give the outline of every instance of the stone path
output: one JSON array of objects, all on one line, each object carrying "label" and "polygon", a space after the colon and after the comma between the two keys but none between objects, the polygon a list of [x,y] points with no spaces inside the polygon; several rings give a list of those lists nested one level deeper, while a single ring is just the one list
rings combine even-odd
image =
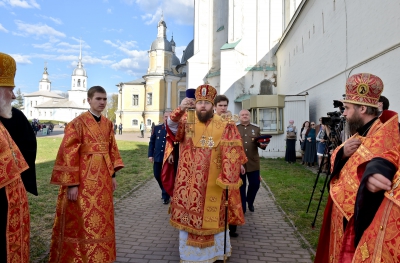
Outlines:
[{"label": "stone path", "polygon": [[[178,231],[168,224],[168,205],[163,205],[157,182],[153,179],[130,195],[116,204],[115,211],[116,236],[117,242],[117,262],[154,263],[166,263],[179,262]],[[246,225],[238,228],[239,237],[231,239],[233,250],[228,262],[235,263],[312,262],[310,258],[310,252],[302,247],[299,241],[294,234],[294,230],[286,221],[265,188],[261,187],[257,195],[254,214],[248,211],[246,215]]]}]

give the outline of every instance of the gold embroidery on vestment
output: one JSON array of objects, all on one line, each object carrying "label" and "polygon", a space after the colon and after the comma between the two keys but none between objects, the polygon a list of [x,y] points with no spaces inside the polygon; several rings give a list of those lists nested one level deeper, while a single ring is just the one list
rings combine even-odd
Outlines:
[{"label": "gold embroidery on vestment", "polygon": [[368,257],[369,259],[369,253],[367,244],[366,242],[360,247],[361,257],[362,255],[362,260],[365,261]]}]

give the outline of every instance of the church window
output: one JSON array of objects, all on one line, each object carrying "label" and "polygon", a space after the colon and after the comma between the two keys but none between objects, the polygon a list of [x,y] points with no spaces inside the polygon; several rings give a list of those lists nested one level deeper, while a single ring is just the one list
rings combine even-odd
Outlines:
[{"label": "church window", "polygon": [[80,79],[78,79],[77,83],[77,87],[80,87],[81,83]]},{"label": "church window", "polygon": [[32,111],[30,111],[30,116],[32,116]]},{"label": "church window", "polygon": [[181,103],[184,98],[186,98],[186,92],[184,89],[183,91],[179,91],[179,99],[178,97],[179,105]]},{"label": "church window", "polygon": [[49,85],[47,85],[47,89],[49,90]]},{"label": "church window", "polygon": [[49,112],[49,115],[52,116],[52,112]]},{"label": "church window", "polygon": [[35,106],[37,106],[37,101],[35,101]]},{"label": "church window", "polygon": [[273,91],[272,82],[268,80],[264,79],[265,80],[261,81],[260,86],[260,95],[273,95]]},{"label": "church window", "polygon": [[33,101],[30,101],[30,105],[32,108],[33,105]]},{"label": "church window", "polygon": [[73,87],[75,87],[75,78],[73,81]]},{"label": "church window", "polygon": [[41,116],[41,111],[39,111],[39,116]]},{"label": "church window", "polygon": [[83,87],[85,87],[85,80],[83,80]]},{"label": "church window", "polygon": [[79,116],[78,115],[78,113],[75,113],[75,117]]},{"label": "church window", "polygon": [[132,126],[137,126],[138,124],[138,120],[134,119],[133,121],[132,119]]},{"label": "church window", "polygon": [[138,106],[139,104],[139,95],[136,95],[136,94],[132,96],[132,106]]},{"label": "church window", "polygon": [[84,99],[83,99],[83,103],[84,105],[86,100]]},{"label": "church window", "polygon": [[46,116],[46,110],[44,113],[44,116]]},{"label": "church window", "polygon": [[152,123],[151,119],[147,119],[147,125],[149,128],[152,124]]},{"label": "church window", "polygon": [[147,93],[147,105],[152,105],[152,93]]}]

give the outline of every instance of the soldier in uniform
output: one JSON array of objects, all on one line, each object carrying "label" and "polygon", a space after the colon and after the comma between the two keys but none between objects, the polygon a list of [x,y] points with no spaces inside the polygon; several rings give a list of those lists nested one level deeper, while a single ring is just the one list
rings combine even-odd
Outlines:
[{"label": "soldier in uniform", "polygon": [[168,194],[165,190],[162,184],[161,175],[163,162],[164,152],[166,142],[166,138],[167,130],[166,132],[165,122],[171,113],[167,111],[164,115],[164,123],[159,125],[155,126],[150,139],[148,152],[148,156],[149,160],[153,163],[153,170],[154,176],[158,183],[162,192],[162,196],[163,204],[168,204],[170,200],[170,196]]},{"label": "soldier in uniform", "polygon": [[[240,111],[239,116],[240,123],[237,126],[237,127],[242,138],[243,145],[248,162],[241,166],[241,178],[244,184],[240,187],[240,191],[242,202],[243,211],[246,212],[246,201],[247,201],[249,210],[254,213],[254,201],[258,190],[260,186],[260,160],[258,152],[258,148],[265,149],[267,145],[265,144],[261,144],[255,139],[260,136],[260,129],[257,125],[250,123],[250,112],[244,109]],[[247,179],[249,182],[248,190],[246,195],[246,191]]]}]

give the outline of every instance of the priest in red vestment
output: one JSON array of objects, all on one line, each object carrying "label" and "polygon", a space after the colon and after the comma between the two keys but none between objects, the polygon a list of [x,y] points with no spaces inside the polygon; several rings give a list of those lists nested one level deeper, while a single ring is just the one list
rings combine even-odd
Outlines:
[{"label": "priest in red vestment", "polygon": [[[213,262],[224,258],[224,239],[226,235],[226,255],[230,255],[231,249],[229,235],[225,234],[226,224],[225,217],[229,224],[241,225],[245,223],[240,196],[229,196],[228,215],[225,214],[225,188],[238,190],[242,183],[240,176],[240,166],[247,161],[243,148],[241,138],[234,122],[223,118],[213,113],[213,105],[217,90],[209,85],[203,85],[196,88],[195,99],[185,98],[177,109],[172,112],[167,122],[170,129],[174,134],[176,142],[180,142],[179,161],[171,204],[171,216],[170,221],[171,225],[180,230],[179,247],[181,262],[187,263],[194,262]],[[195,107],[195,114],[191,115],[186,110],[191,107]],[[169,162],[173,161],[170,154]]]},{"label": "priest in red vestment", "polygon": [[114,220],[113,193],[117,186],[115,178],[115,173],[124,166],[116,143],[112,122],[100,114],[107,104],[107,93],[101,86],[93,86],[88,91],[88,101],[90,109],[73,120],[66,126],[65,133],[58,152],[51,179],[52,184],[60,185],[51,243],[49,262],[73,262],[77,263],[102,262],[114,262],[116,258],[115,231]]},{"label": "priest in red vestment", "polygon": [[361,262],[400,262],[400,232],[398,226],[400,215],[399,205],[400,201],[398,190],[399,175],[397,171],[399,155],[398,147],[400,142],[398,124],[398,116],[396,112],[385,110],[379,117],[378,104],[379,97],[383,90],[383,82],[379,77],[366,73],[360,73],[349,77],[346,83],[346,97],[343,102],[345,110],[343,114],[346,118],[346,128],[351,137],[336,149],[331,156],[332,174],[329,185],[329,195],[319,240],[315,262],[322,263],[330,262],[334,263]]},{"label": "priest in red vestment", "polygon": [[[21,152],[0,120],[0,262],[4,262],[9,263],[14,262],[29,263],[30,219],[28,204],[27,194],[20,174],[29,168]],[[16,62],[12,57],[4,53],[0,53],[0,116],[9,120],[12,116],[12,109],[11,102],[16,98],[13,91],[15,86],[14,81],[16,70]]]}]

